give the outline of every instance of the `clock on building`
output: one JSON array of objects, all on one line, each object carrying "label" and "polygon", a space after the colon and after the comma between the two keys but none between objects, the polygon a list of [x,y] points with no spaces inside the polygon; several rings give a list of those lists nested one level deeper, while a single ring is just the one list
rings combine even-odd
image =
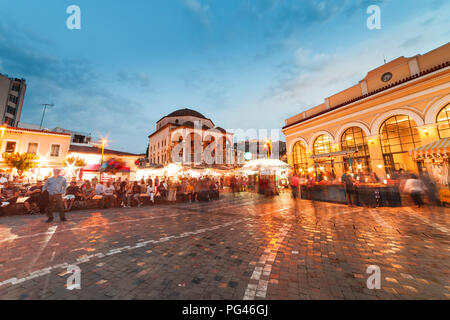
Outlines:
[{"label": "clock on building", "polygon": [[392,78],[392,73],[388,72],[386,73],[384,73],[381,78],[381,79],[383,82],[387,82],[391,80]]}]

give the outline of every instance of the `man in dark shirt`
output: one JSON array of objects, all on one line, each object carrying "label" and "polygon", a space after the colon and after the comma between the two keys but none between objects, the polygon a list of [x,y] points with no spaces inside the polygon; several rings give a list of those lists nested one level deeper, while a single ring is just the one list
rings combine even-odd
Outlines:
[{"label": "man in dark shirt", "polygon": [[3,199],[4,202],[8,202],[10,204],[15,204],[19,196],[19,189],[16,187],[10,182],[8,182],[6,186],[2,191],[2,195]]},{"label": "man in dark shirt", "polygon": [[66,194],[64,197],[64,205],[66,210],[69,211],[71,210],[74,203],[76,199],[76,197],[81,196],[81,192],[79,187],[76,185],[76,181],[72,181],[69,186],[66,190]]},{"label": "man in dark shirt", "polygon": [[140,206],[142,205],[140,200],[139,197],[141,193],[141,188],[136,181],[133,183],[131,195],[130,193],[128,197],[128,206],[130,207],[133,199],[138,202],[138,207],[142,207]]},{"label": "man in dark shirt", "polygon": [[29,197],[24,203],[24,205],[27,211],[26,213],[28,214],[32,214],[36,211],[36,207],[41,207],[42,200],[41,198],[42,192],[42,188],[43,186],[41,181],[38,181],[36,185],[32,187],[26,192],[25,196]]}]

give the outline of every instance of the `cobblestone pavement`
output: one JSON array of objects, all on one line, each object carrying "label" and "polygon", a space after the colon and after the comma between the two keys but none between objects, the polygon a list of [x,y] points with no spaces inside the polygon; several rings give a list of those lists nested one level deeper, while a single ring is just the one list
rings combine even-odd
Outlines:
[{"label": "cobblestone pavement", "polygon": [[[450,299],[449,252],[449,209],[439,208],[414,209],[409,207],[401,208],[352,208],[341,205],[306,201],[293,201],[287,193],[270,200],[253,194],[241,194],[237,196],[226,194],[217,202],[135,208],[72,212],[68,214],[69,222],[46,224],[44,216],[0,217],[0,299],[261,299]],[[378,265],[381,271],[381,290],[367,290],[367,268],[371,265]],[[69,264],[81,268],[81,289],[67,290],[66,285],[73,276],[68,270]]]}]

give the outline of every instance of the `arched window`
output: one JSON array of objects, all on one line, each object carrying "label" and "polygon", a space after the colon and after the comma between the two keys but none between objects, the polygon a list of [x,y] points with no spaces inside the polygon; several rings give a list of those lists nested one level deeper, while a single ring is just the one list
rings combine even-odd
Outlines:
[{"label": "arched window", "polygon": [[332,148],[331,147],[331,140],[329,136],[325,135],[319,135],[321,136],[317,137],[314,143],[313,150],[315,155],[318,155],[327,153],[331,153]]},{"label": "arched window", "polygon": [[302,174],[306,174],[308,167],[307,155],[306,151],[306,147],[303,141],[299,141],[294,144],[293,151],[293,155],[294,169],[296,173]]},{"label": "arched window", "polygon": [[440,111],[438,115],[436,120],[438,127],[439,136],[441,139],[444,138],[450,137],[450,104],[448,104]]},{"label": "arched window", "polygon": [[367,172],[371,171],[370,164],[370,156],[366,139],[365,132],[361,128],[357,127],[351,127],[346,130],[343,134],[341,138],[341,151],[357,150],[357,152],[345,157],[344,158],[344,162],[345,168],[347,171],[351,167],[353,172],[365,171]]},{"label": "arched window", "polygon": [[419,146],[420,142],[420,137],[416,122],[408,116],[404,115],[396,115],[386,120],[382,125],[380,130],[380,134],[382,151],[386,168],[389,171],[398,170],[402,168],[405,169],[405,159],[403,158],[403,154]]}]

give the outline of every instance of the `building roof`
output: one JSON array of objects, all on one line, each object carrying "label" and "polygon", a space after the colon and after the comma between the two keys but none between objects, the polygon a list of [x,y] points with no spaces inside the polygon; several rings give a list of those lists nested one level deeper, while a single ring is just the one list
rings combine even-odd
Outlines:
[{"label": "building roof", "polygon": [[186,108],[184,109],[180,109],[173,112],[166,116],[168,117],[187,116],[192,116],[200,118],[206,119],[206,117],[200,113],[196,111],[191,109]]},{"label": "building roof", "polygon": [[26,132],[40,133],[43,134],[57,135],[66,136],[70,137],[71,135],[67,133],[56,132],[47,130],[40,130],[24,128],[13,127],[5,126],[6,127],[6,131]]},{"label": "building roof", "polygon": [[407,77],[400,80],[396,82],[373,91],[337,105],[330,108],[314,114],[289,124],[285,125],[282,129],[286,129],[324,114],[331,112],[335,110],[351,104],[367,98],[382,92],[410,81],[421,77],[429,74],[436,71],[446,68],[450,66],[450,61],[445,63],[441,64],[434,67],[421,72],[418,74]]},{"label": "building roof", "polygon": [[357,84],[325,99],[324,103],[304,111],[286,120],[283,129],[286,129],[335,110],[373,97],[383,92],[388,92],[394,88],[428,75],[450,66],[450,43],[448,43],[423,55],[418,55],[409,58],[401,57],[372,70],[368,72],[366,77]]},{"label": "building roof", "polygon": [[[71,144],[70,147],[69,152],[81,153],[96,154],[102,155],[102,149],[94,146],[85,146],[75,145]],[[137,154],[119,151],[108,149],[104,149],[104,154],[107,155],[128,156],[140,156],[144,154]]]},{"label": "building roof", "polygon": [[174,117],[191,116],[211,121],[211,119],[206,118],[204,115],[194,110],[186,108],[182,109],[180,109],[173,112],[165,116],[158,121],[156,122],[159,122],[166,118],[170,117]]}]

